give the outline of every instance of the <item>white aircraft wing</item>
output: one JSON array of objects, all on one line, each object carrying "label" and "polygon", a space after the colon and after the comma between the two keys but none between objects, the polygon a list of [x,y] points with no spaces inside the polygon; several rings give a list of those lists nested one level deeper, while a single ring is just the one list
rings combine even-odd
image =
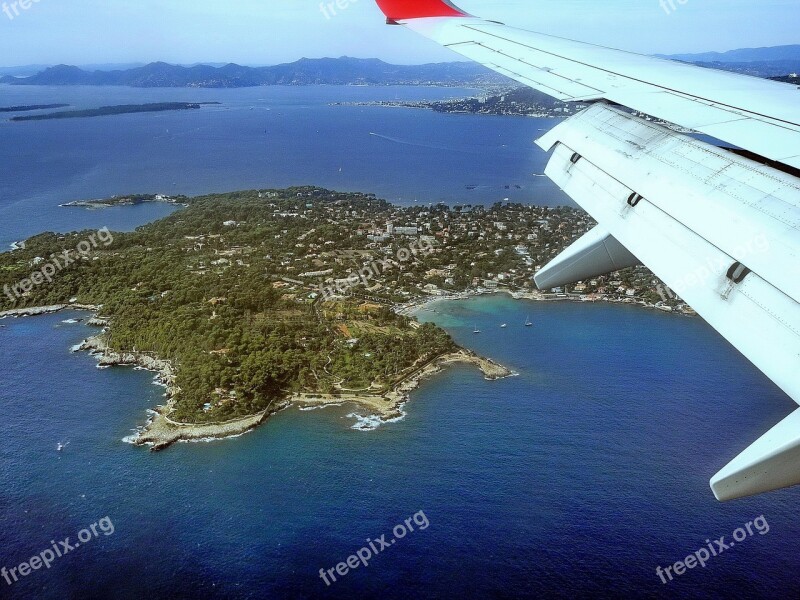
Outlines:
[{"label": "white aircraft wing", "polygon": [[[600,223],[536,275],[536,284],[545,290],[643,262],[796,402],[800,405],[800,108],[800,90],[795,86],[673,62],[521,30],[470,16],[446,0],[377,0],[389,23],[404,26],[517,81],[565,101],[590,103],[590,108],[561,123],[536,143],[553,154],[545,173]],[[800,484],[800,408],[723,468],[710,482],[717,499],[726,500]],[[655,122],[651,117],[717,138],[737,148],[720,148]]]}]

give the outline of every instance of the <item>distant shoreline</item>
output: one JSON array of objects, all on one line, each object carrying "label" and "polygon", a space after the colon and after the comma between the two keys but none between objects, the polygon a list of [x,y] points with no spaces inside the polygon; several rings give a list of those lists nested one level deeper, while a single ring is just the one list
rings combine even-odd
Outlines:
[{"label": "distant shoreline", "polygon": [[159,195],[147,194],[135,194],[137,195],[115,196],[107,199],[85,200],[78,200],[60,204],[59,207],[66,208],[73,208],[100,209],[124,206],[134,206],[146,203],[163,203],[186,207],[189,205],[179,201],[179,197],[175,197],[158,194]]}]

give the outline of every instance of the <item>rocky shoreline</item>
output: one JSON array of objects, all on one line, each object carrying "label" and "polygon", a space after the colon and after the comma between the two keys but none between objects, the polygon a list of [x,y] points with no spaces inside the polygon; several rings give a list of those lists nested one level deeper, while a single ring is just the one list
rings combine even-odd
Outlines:
[{"label": "rocky shoreline", "polygon": [[[149,446],[152,451],[162,450],[177,442],[206,441],[240,436],[260,426],[272,415],[294,404],[311,407],[347,403],[353,403],[365,409],[383,423],[403,417],[402,406],[409,400],[410,394],[426,379],[442,371],[451,364],[462,363],[474,365],[482,372],[486,380],[492,381],[515,375],[511,370],[491,360],[464,349],[440,356],[413,371],[383,394],[344,393],[332,395],[313,393],[294,394],[271,404],[266,410],[254,415],[219,423],[197,424],[176,422],[168,417],[173,409],[173,399],[180,389],[176,384],[176,368],[172,362],[148,353],[123,353],[110,349],[102,332],[71,348],[71,352],[88,352],[97,359],[97,367],[102,369],[121,366],[134,367],[156,373],[154,383],[164,387],[166,402],[152,411],[147,423],[123,441],[139,446]],[[70,303],[0,312],[0,318],[18,318],[50,314],[69,309],[97,312],[103,307]],[[85,324],[98,327],[109,327],[109,321],[96,314]]]},{"label": "rocky shoreline", "polygon": [[177,423],[167,416],[171,410],[168,406],[163,406],[154,411],[146,426],[140,429],[135,436],[125,439],[136,445],[140,446],[147,445],[154,451],[162,450],[178,442],[195,442],[237,437],[253,430],[263,423],[273,414],[288,406],[289,402],[283,402],[256,415],[220,423],[200,424]]},{"label": "rocky shoreline", "polygon": [[411,392],[418,388],[423,381],[441,372],[450,365],[457,363],[471,364],[479,369],[489,382],[517,375],[513,371],[489,359],[480,356],[466,349],[443,355],[429,362],[393,386],[391,390],[382,394],[335,394],[331,395],[313,394],[296,394],[290,397],[290,403],[310,407],[349,403],[357,404],[368,411],[370,416],[377,417],[382,424],[403,417],[402,407],[409,401]]},{"label": "rocky shoreline", "polygon": [[167,403],[153,411],[147,424],[126,440],[135,445],[147,445],[154,451],[163,450],[177,442],[206,441],[240,436],[253,430],[262,424],[272,415],[292,405],[315,406],[348,403],[353,403],[367,409],[371,416],[379,418],[381,422],[388,422],[403,416],[402,407],[409,399],[410,392],[417,388],[422,381],[440,372],[449,365],[460,362],[474,365],[480,369],[486,379],[491,381],[515,375],[512,371],[490,360],[463,349],[437,358],[396,385],[388,392],[381,395],[357,394],[347,394],[325,395],[317,393],[294,394],[272,404],[264,411],[258,414],[220,423],[196,424],[175,422],[168,417],[172,409],[170,400],[179,390],[174,384],[175,371],[171,363],[141,354],[122,354],[109,351],[100,338],[90,338],[79,349],[93,352],[99,358],[98,367],[133,365],[159,373],[157,381],[167,387]]},{"label": "rocky shoreline", "polygon": [[[290,406],[317,407],[350,403],[362,408],[381,425],[404,417],[402,407],[409,401],[411,392],[418,388],[423,381],[441,372],[450,365],[457,363],[470,364],[478,368],[487,380],[492,381],[516,375],[512,370],[463,348],[436,358],[411,373],[382,394],[350,393],[345,392],[336,394],[304,393],[291,395],[276,402],[260,413],[224,422],[203,424],[181,423],[168,418],[173,410],[173,399],[180,390],[176,385],[176,368],[171,362],[147,353],[122,353],[111,350],[107,345],[104,336],[100,335],[86,339],[80,344],[72,348],[72,352],[87,351],[97,359],[99,368],[122,366],[135,367],[156,373],[154,383],[164,386],[166,402],[152,411],[148,422],[125,441],[138,446],[149,446],[152,451],[162,450],[178,442],[192,442],[237,437],[253,430],[262,424],[273,414]],[[65,310],[83,310],[97,313],[85,324],[104,328],[110,325],[108,319],[98,316],[101,306],[68,303],[55,305],[0,311],[0,319],[29,317],[55,313]],[[411,314],[441,300],[466,299],[486,294],[503,293],[491,290],[464,291],[447,297],[417,299],[394,310],[401,314]],[[537,292],[515,292],[510,294],[513,298],[543,301],[549,300]]]},{"label": "rocky shoreline", "polygon": [[78,310],[94,312],[100,310],[102,307],[94,305],[88,305],[73,303],[45,306],[0,311],[0,320],[7,318],[20,318],[38,316],[60,312],[64,310]]},{"label": "rocky shoreline", "polygon": [[[85,340],[72,350],[76,352],[81,351],[90,352],[98,361],[97,368],[105,368],[125,366],[135,367],[156,373],[154,383],[165,387],[166,403],[150,413],[151,417],[145,425],[137,430],[136,434],[124,440],[136,446],[148,446],[154,451],[162,450],[177,442],[204,441],[238,436],[250,431],[260,425],[273,413],[285,407],[288,403],[272,406],[259,414],[220,423],[196,424],[176,422],[168,417],[173,409],[173,399],[180,389],[176,384],[176,369],[172,362],[147,353],[120,353],[109,349],[103,336],[99,335]],[[106,320],[95,317],[88,324],[94,321],[98,324],[108,325]]]}]

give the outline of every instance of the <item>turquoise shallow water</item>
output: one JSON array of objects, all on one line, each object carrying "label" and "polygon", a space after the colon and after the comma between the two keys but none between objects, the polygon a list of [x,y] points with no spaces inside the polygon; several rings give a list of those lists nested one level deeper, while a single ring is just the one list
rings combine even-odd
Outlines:
[{"label": "turquoise shallow water", "polygon": [[[797,489],[726,504],[714,501],[707,479],[730,458],[791,410],[794,405],[701,321],[619,306],[529,303],[498,296],[443,304],[422,315],[446,326],[458,341],[519,371],[519,377],[488,383],[472,368],[457,366],[423,384],[406,407],[406,419],[369,432],[355,431],[350,405],[308,412],[289,408],[257,431],[236,439],[200,444],[180,444],[157,455],[121,442],[162,396],[149,373],[124,369],[97,370],[92,357],[67,351],[89,333],[83,324],[63,324],[69,313],[0,323],[1,407],[5,425],[0,452],[0,565],[11,567],[106,515],[114,521],[115,534],[95,540],[13,586],[0,585],[0,596],[16,598],[387,598],[636,597],[794,597],[800,589],[796,580]],[[666,586],[656,576],[655,567],[672,563],[763,514],[771,527],[768,535],[756,535]],[[421,509],[431,523],[382,552],[368,568],[357,569],[329,588],[317,576]],[[59,454],[57,442],[71,443]],[[521,326],[529,315],[536,326]]]}]

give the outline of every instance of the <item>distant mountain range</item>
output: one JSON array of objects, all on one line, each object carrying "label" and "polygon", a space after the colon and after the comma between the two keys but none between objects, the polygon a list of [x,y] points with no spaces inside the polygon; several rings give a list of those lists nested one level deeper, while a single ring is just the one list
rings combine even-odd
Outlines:
[{"label": "distant mountain range", "polygon": [[[105,65],[83,68],[61,65],[44,68],[32,76],[32,67],[0,68],[0,83],[15,85],[71,86],[76,85],[100,86],[229,88],[281,85],[438,85],[491,87],[513,84],[510,80],[472,62],[439,63],[419,65],[393,65],[377,59],[344,58],[302,59],[292,63],[273,66],[253,67],[230,64],[173,65],[162,62],[110,69]],[[742,49],[722,53],[680,54],[661,57],[762,77],[777,77],[800,71],[800,44],[764,48]]]},{"label": "distant mountain range", "polygon": [[796,44],[791,46],[772,46],[765,48],[742,48],[725,52],[703,52],[699,54],[671,54],[665,58],[690,62],[713,62],[728,63],[763,62],[781,60],[800,60],[800,45]]},{"label": "distant mountain range", "polygon": [[708,62],[731,63],[760,62],[790,60],[800,60],[800,45],[787,45],[783,46],[738,49],[725,52],[711,52],[692,54],[659,55],[659,56],[689,62]]},{"label": "distant mountain range", "polygon": [[709,68],[734,72],[764,78],[771,78],[788,74],[800,72],[800,59],[795,60],[760,61],[744,62],[698,62],[692,63],[699,66]]},{"label": "distant mountain range", "polygon": [[109,71],[101,70],[88,71],[74,66],[61,65],[48,68],[30,77],[7,76],[0,78],[0,83],[15,85],[37,85],[60,86],[84,85],[95,86],[231,88],[273,85],[424,85],[428,84],[447,85],[488,85],[507,84],[509,80],[476,63],[468,62],[441,63],[409,66],[392,65],[377,59],[343,58],[302,59],[293,63],[264,67],[250,67],[231,64],[220,67],[201,65],[187,67],[158,62],[135,68]]},{"label": "distant mountain range", "polygon": [[659,55],[661,57],[688,62],[702,66],[752,75],[762,77],[776,77],[800,71],[800,45],[787,45],[783,46],[738,49],[725,52],[710,52],[694,54]]}]

